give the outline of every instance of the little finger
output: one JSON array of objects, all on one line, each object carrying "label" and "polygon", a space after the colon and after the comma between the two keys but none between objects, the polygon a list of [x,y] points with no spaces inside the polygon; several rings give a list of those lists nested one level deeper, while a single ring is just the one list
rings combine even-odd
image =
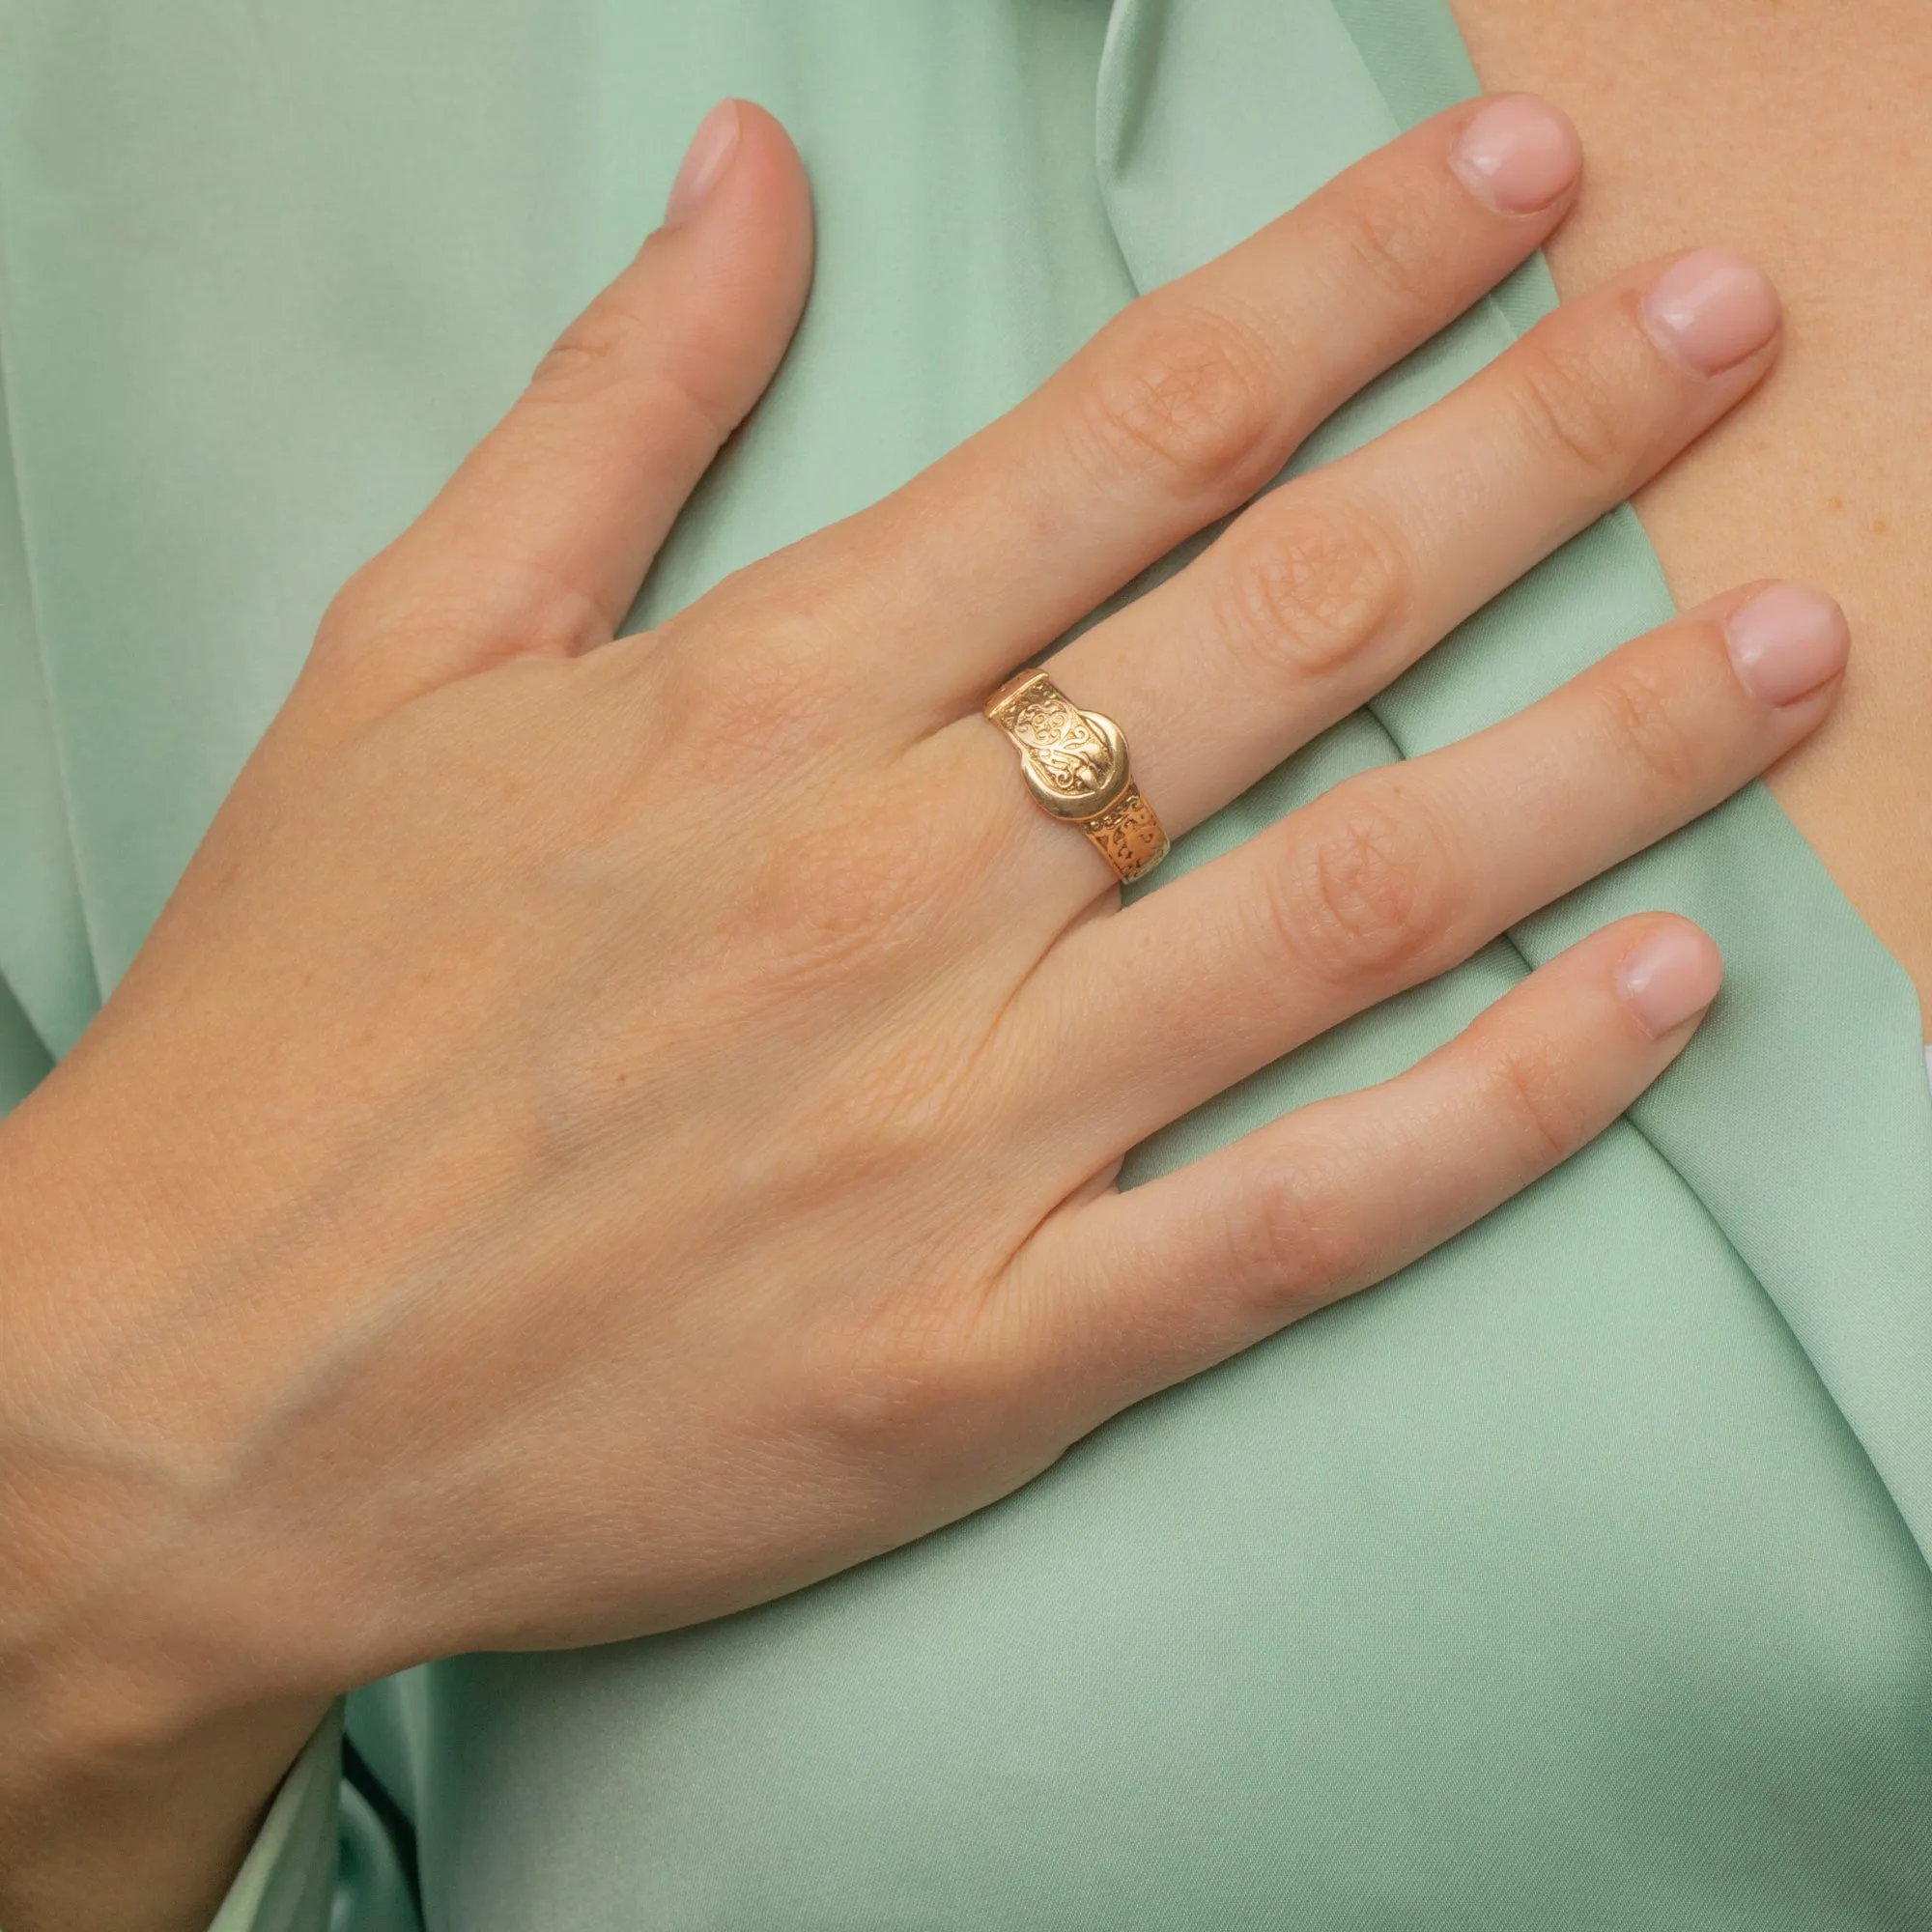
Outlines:
[{"label": "little finger", "polygon": [[1690,922],[1650,913],[1605,927],[1538,969],[1440,1049],[1384,1084],[1306,1106],[1194,1163],[1125,1192],[1105,1192],[1050,1219],[1017,1258],[990,1313],[1003,1349],[1039,1366],[1057,1392],[1079,1387],[1088,1399],[1087,1425],[1241,1350],[1305,1315],[1379,1281],[1463,1230],[1569,1157],[1616,1119],[1685,1048],[1717,992],[1722,968],[1714,943]]}]

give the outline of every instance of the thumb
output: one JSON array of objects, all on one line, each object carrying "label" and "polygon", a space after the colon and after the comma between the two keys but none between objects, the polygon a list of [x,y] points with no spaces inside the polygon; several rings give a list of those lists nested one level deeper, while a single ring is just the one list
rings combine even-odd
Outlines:
[{"label": "thumb", "polygon": [[422,692],[517,655],[576,653],[610,639],[631,605],[646,570],[690,493],[770,382],[794,331],[810,282],[812,244],[809,190],[798,155],[778,122],[754,104],[725,99],[701,122],[669,193],[664,220],[625,270],[566,330],[540,363],[526,390],[413,526],[349,582],[325,617],[311,668],[360,714],[390,709]]}]

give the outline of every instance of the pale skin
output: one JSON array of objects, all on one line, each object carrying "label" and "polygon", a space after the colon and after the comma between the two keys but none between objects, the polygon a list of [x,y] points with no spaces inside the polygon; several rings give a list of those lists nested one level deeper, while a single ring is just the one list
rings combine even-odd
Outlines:
[{"label": "pale skin", "polygon": [[1918,0],[1697,0],[1585,7],[1538,0],[1453,0],[1484,84],[1546,92],[1575,117],[1591,157],[1579,202],[1548,251],[1559,292],[1580,293],[1621,264],[1715,237],[1747,251],[1776,279],[1787,307],[1787,342],[1775,377],[1752,406],[1636,495],[1636,509],[1680,604],[1690,605],[1767,563],[1839,589],[1860,646],[1832,723],[1770,776],[1774,793],[1876,934],[1913,976],[1932,1029],[1932,653],[1927,641],[1924,588],[1932,573],[1932,240],[1924,215],[1932,181],[1932,35]]},{"label": "pale skin", "polygon": [[[656,544],[784,350],[810,260],[805,182],[783,131],[756,108],[727,106],[661,229],[428,512],[336,598],[299,682],[101,1020],[0,1133],[9,1344],[0,1370],[0,1921],[12,1932],[202,1926],[280,1776],[333,1694],[384,1672],[456,1651],[590,1643],[699,1620],[796,1588],[995,1500],[1123,1406],[1397,1269],[1546,1172],[1615,1118],[1686,1044],[1719,985],[1711,942],[1666,914],[1622,921],[1550,962],[1450,1044],[1389,1084],[1297,1112],[1191,1167],[1121,1194],[1116,1164],[1146,1134],[1348,1015],[1452,966],[1518,919],[1708,809],[1804,739],[1836,699],[1847,636],[1821,592],[1729,588],[1487,734],[1341,788],[1124,911],[1099,856],[1031,804],[981,696],[1148,562],[1253,496],[1314,423],[1506,272],[1563,218],[1579,156],[1567,123],[1514,102],[1515,163],[1475,102],[1429,122],[1199,274],[1141,299],[1020,408],[876,507],[739,575],[649,636],[612,639]],[[1620,269],[1432,412],[1253,506],[1190,568],[1059,654],[1060,684],[1126,725],[1141,784],[1178,836],[1381,687],[1502,585],[1664,466],[1755,385],[1777,354],[1776,302],[1741,262],[1695,258],[1729,316],[1686,328],[1670,259]]]}]

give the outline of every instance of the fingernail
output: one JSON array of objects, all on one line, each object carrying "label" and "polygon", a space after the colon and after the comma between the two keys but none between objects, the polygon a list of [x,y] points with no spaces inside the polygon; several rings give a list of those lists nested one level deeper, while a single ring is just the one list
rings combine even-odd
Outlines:
[{"label": "fingernail", "polygon": [[1617,989],[1644,1030],[1655,1039],[1663,1037],[1708,1008],[1716,996],[1722,979],[1722,962],[1716,944],[1696,926],[1679,921],[1654,930],[1625,956],[1617,972]]},{"label": "fingernail", "polygon": [[735,100],[725,99],[713,106],[701,121],[685,155],[668,197],[663,225],[670,227],[690,218],[697,210],[729,164],[738,145],[741,125]]},{"label": "fingernail", "polygon": [[1751,262],[1726,249],[1703,249],[1680,259],[1660,276],[1643,298],[1644,327],[1657,344],[1693,373],[1710,377],[1729,368],[1766,344],[1776,330],[1781,311],[1779,299],[1768,278]]},{"label": "fingernail", "polygon": [[1833,598],[1805,584],[1786,582],[1770,586],[1731,612],[1723,625],[1728,650],[1739,680],[1754,696],[1773,707],[1788,704],[1820,687],[1844,669],[1850,647],[1849,629],[1842,611]]},{"label": "fingernail", "polygon": [[1548,206],[1571,185],[1580,168],[1581,149],[1576,130],[1567,118],[1545,101],[1530,96],[1510,96],[1488,104],[1466,125],[1451,155],[1449,164],[1469,190],[1492,209],[1510,213],[1530,213]]}]

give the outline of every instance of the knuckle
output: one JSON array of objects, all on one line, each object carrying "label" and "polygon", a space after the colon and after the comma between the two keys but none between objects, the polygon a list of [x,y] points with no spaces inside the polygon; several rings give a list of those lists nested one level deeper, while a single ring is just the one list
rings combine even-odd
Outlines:
[{"label": "knuckle", "polygon": [[[873,972],[892,967],[900,975],[922,958],[945,921],[956,890],[931,815],[887,810],[869,794],[851,810],[809,809],[793,835],[774,844],[760,920],[802,991],[819,986],[828,969]],[[866,1127],[885,1145],[929,1130],[950,1106],[951,1087],[944,1059],[902,1050],[891,1080],[881,1073],[852,1082],[847,1095],[855,1133]],[[931,1053],[939,1057],[951,1041],[935,1041]]]},{"label": "knuckle", "polygon": [[712,395],[718,384],[697,379],[704,359],[677,358],[644,317],[614,292],[607,292],[578,318],[552,346],[532,373],[527,393],[532,400],[569,405],[590,396],[604,398],[616,391],[653,412],[653,436],[659,440],[688,439],[699,446],[718,447],[735,427],[736,413]]},{"label": "knuckle", "polygon": [[1548,339],[1525,347],[1511,390],[1533,455],[1553,460],[1577,473],[1597,495],[1608,490],[1619,497],[1632,477],[1636,455],[1635,412],[1617,401],[1612,374],[1599,359],[1578,347]]},{"label": "knuckle", "polygon": [[1397,540],[1375,519],[1359,512],[1324,517],[1299,512],[1283,526],[1238,536],[1227,569],[1220,575],[1212,619],[1242,660],[1254,664],[1268,679],[1291,686],[1331,678],[1345,670],[1367,643],[1401,624],[1410,576]]},{"label": "knuckle", "polygon": [[871,1454],[902,1449],[924,1426],[931,1409],[944,1402],[935,1384],[940,1372],[936,1347],[894,1322],[889,1330],[881,1323],[843,1344],[834,1358],[810,1377],[822,1428],[842,1445]]},{"label": "knuckle", "polygon": [[1624,756],[1634,759],[1639,772],[1655,790],[1673,796],[1699,788],[1708,751],[1682,714],[1680,695],[1669,681],[1646,667],[1634,655],[1626,652],[1604,666],[1598,696],[1606,717],[1613,747]]},{"label": "knuckle", "polygon": [[1564,1161],[1588,1139],[1588,1112],[1565,1071],[1566,1058],[1560,1043],[1541,1032],[1506,1037],[1488,1071],[1487,1097],[1495,1114],[1508,1122],[1513,1141],[1530,1173],[1540,1173]]},{"label": "knuckle", "polygon": [[1412,795],[1392,803],[1351,781],[1318,810],[1318,823],[1281,872],[1268,908],[1281,948],[1334,984],[1406,982],[1450,964],[1456,949],[1458,866],[1442,829]]},{"label": "knuckle", "polygon": [[924,1282],[873,1310],[841,1337],[833,1366],[815,1379],[822,1421],[838,1439],[870,1457],[886,1452],[902,1459],[978,1435],[984,1418],[1010,1405],[1014,1376],[1001,1356],[980,1346],[976,1331],[980,1319],[968,1298],[939,1282]]},{"label": "knuckle", "polygon": [[825,644],[812,624],[768,610],[744,611],[727,641],[674,636],[679,645],[685,737],[691,755],[715,775],[736,782],[751,769],[774,769],[821,748],[835,735],[839,699],[827,670]]},{"label": "knuckle", "polygon": [[1379,294],[1403,315],[1431,315],[1443,306],[1449,292],[1448,262],[1438,234],[1416,219],[1417,199],[1404,187],[1359,183],[1338,211],[1336,233],[1351,267],[1367,274]]},{"label": "knuckle", "polygon": [[1168,302],[1130,313],[1100,355],[1088,390],[1087,424],[1104,469],[1146,477],[1187,496],[1257,489],[1277,465],[1271,433],[1275,420],[1271,360],[1255,333],[1226,315]]},{"label": "knuckle", "polygon": [[1247,1175],[1230,1232],[1233,1271],[1238,1287],[1260,1306],[1276,1317],[1311,1309],[1366,1283],[1369,1246],[1359,1218],[1347,1212],[1346,1196],[1323,1166],[1300,1157],[1278,1156],[1257,1162]]},{"label": "knuckle", "polygon": [[338,589],[322,613],[311,648],[311,663],[323,666],[332,666],[357,652],[370,633],[384,629],[388,613],[382,581],[384,557],[380,554],[358,568]]},{"label": "knuckle", "polygon": [[318,632],[325,636],[355,632],[367,624],[375,613],[381,612],[387,596],[391,566],[387,550],[364,561],[342,582],[325,610]]},{"label": "knuckle", "polygon": [[569,391],[599,386],[627,373],[639,355],[645,331],[641,323],[630,310],[607,297],[594,302],[576,319],[554,343],[533,371],[530,385],[533,392]]}]

